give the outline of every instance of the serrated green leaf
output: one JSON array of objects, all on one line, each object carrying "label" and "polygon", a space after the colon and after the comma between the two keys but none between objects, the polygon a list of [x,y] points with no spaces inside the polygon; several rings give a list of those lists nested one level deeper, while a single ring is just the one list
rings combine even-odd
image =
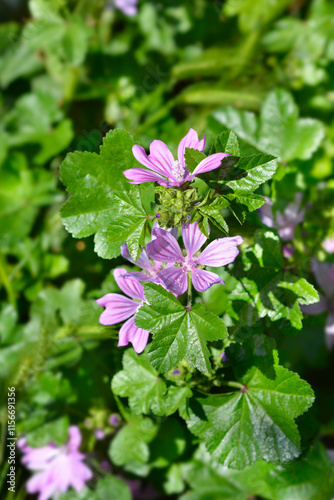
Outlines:
[{"label": "serrated green leaf", "polygon": [[238,141],[236,134],[233,131],[229,130],[228,131],[224,131],[219,134],[214,141],[210,151],[210,155],[215,153],[224,152],[236,157],[240,156],[240,151]]},{"label": "serrated green leaf", "polygon": [[180,361],[184,358],[201,371],[208,373],[211,367],[209,359],[210,354],[206,345],[207,341],[212,341],[227,337],[227,331],[223,322],[215,315],[206,311],[203,305],[197,304],[188,312],[173,295],[160,286],[153,283],[145,283],[144,288],[148,304],[144,304],[139,310],[136,316],[136,326],[149,330],[154,336],[148,352],[152,366],[160,372],[166,372],[170,370]]},{"label": "serrated green leaf", "polygon": [[269,231],[257,231],[255,238],[255,245],[244,253],[243,258],[245,267],[235,272],[234,276],[239,278],[238,282],[228,297],[237,303],[244,302],[242,306],[235,309],[240,320],[249,327],[261,318],[268,316],[273,322],[283,318],[290,322],[292,326],[298,329],[302,329],[302,314],[298,304],[310,304],[318,301],[318,294],[314,287],[303,278],[298,277],[284,270],[284,266],[280,241],[278,236]]},{"label": "serrated green leaf", "polygon": [[[240,470],[259,460],[277,463],[287,463],[301,454],[300,437],[295,419],[306,411],[312,404],[314,400],[314,394],[310,386],[296,374],[278,365],[278,360],[276,354],[270,371],[266,363],[264,370],[260,352],[254,357],[252,342],[244,349],[249,358],[244,359],[244,365],[242,371],[238,366],[237,359],[241,346],[237,345],[229,352],[232,362],[237,368],[235,374],[240,386],[239,392],[217,395],[211,395],[205,398],[196,398],[196,405],[191,399],[189,409],[190,419],[187,423],[190,430],[197,436],[203,439],[211,456],[222,464]],[[269,349],[266,345],[267,341],[263,339],[262,345],[263,353],[267,355]],[[197,405],[202,408],[204,415],[198,412]],[[258,349],[262,347],[259,343]],[[242,357],[246,356],[244,351]]]},{"label": "serrated green leaf", "polygon": [[231,194],[225,195],[225,198],[236,203],[243,205],[245,205],[250,212],[254,211],[261,207],[266,201],[264,197],[260,195],[255,194],[251,193],[244,192],[237,194]]},{"label": "serrated green leaf", "polygon": [[158,374],[150,364],[146,354],[137,355],[133,350],[129,350],[124,353],[123,360],[123,370],[117,373],[112,380],[112,391],[117,395],[129,398],[129,405],[132,411],[137,414],[147,414],[150,410],[157,415],[164,415],[164,395],[166,391],[166,385],[163,380],[159,378]]},{"label": "serrated green leaf", "polygon": [[184,156],[186,165],[188,170],[192,173],[200,162],[207,157],[206,156],[203,152],[202,152],[196,149],[190,148],[185,148],[185,154]]},{"label": "serrated green leaf", "polygon": [[271,155],[255,155],[247,157],[242,157],[235,166],[235,168],[241,169],[247,173],[236,179],[226,182],[226,185],[232,189],[237,194],[250,193],[254,191],[263,183],[272,178],[277,168],[277,161],[275,157]]},{"label": "serrated green leaf", "polygon": [[263,152],[278,156],[280,160],[289,161],[296,159],[307,160],[319,146],[324,136],[324,128],[320,121],[309,118],[299,118],[299,111],[291,95],[283,89],[278,89],[269,93],[263,104],[259,120],[253,113],[237,110],[231,107],[222,108],[214,112],[213,116],[216,120],[235,132],[240,137]]},{"label": "serrated green leaf", "polygon": [[[61,213],[65,227],[74,237],[86,237],[95,233],[95,250],[99,256],[106,258],[116,257],[120,252],[120,246],[126,239],[132,256],[136,261],[141,250],[139,245],[143,243],[145,231],[149,216],[146,209],[153,201],[153,192],[136,185],[132,185],[127,182],[122,172],[126,169],[134,166],[135,160],[132,153],[133,139],[126,131],[116,130],[109,133],[105,138],[100,150],[100,155],[85,152],[81,153],[77,152],[68,154],[61,167],[61,178],[72,196],[63,207]],[[145,201],[142,200],[142,193],[145,193]]]},{"label": "serrated green leaf", "polygon": [[333,496],[334,470],[326,451],[322,444],[317,442],[306,456],[284,465],[276,465],[261,461],[255,463],[251,466],[239,471],[223,466],[213,460],[201,446],[196,455],[198,459],[182,467],[183,475],[193,490],[183,496],[180,500],[221,500],[224,491],[224,498],[233,500],[237,499],[244,500],[254,497],[266,498],[273,500],[330,500]]}]

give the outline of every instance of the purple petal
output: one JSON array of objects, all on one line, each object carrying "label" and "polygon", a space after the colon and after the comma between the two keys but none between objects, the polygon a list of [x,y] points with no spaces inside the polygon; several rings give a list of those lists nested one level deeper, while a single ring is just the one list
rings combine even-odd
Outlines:
[{"label": "purple petal", "polygon": [[116,324],[123,321],[127,319],[135,313],[138,308],[140,304],[130,299],[119,294],[111,293],[101,298],[96,301],[99,305],[106,308],[104,312],[100,316],[99,322],[103,325],[111,325]]},{"label": "purple petal", "polygon": [[295,235],[295,224],[290,224],[277,230],[280,237],[281,239],[285,241],[290,241],[294,239]]},{"label": "purple petal", "polygon": [[166,268],[159,273],[159,276],[163,282],[167,290],[177,295],[182,295],[187,290],[188,286],[188,280],[187,271],[182,267],[170,267]]},{"label": "purple petal", "polygon": [[133,316],[129,320],[124,323],[119,332],[119,339],[118,346],[124,346],[131,342],[134,348],[137,353],[141,353],[145,348],[148,340],[149,332],[140,328],[135,325],[135,320]]},{"label": "purple petal", "polygon": [[127,16],[131,17],[136,15],[138,10],[137,7],[137,0],[113,0],[114,5],[120,10]]},{"label": "purple petal", "polygon": [[139,184],[153,181],[161,183],[162,182],[166,180],[160,175],[154,172],[140,168],[133,168],[123,171],[123,173],[128,180],[132,181],[131,184]]},{"label": "purple petal", "polygon": [[282,247],[282,251],[285,258],[290,258],[294,255],[295,251],[294,247],[293,247],[290,245],[283,245]]},{"label": "purple petal", "polygon": [[272,210],[272,206],[273,204],[271,200],[267,197],[263,197],[266,199],[266,203],[263,204],[257,211],[261,221],[263,224],[270,228],[274,228],[275,226],[274,218]]},{"label": "purple petal", "polygon": [[200,269],[194,269],[192,272],[192,282],[195,289],[200,292],[204,292],[213,285],[219,283],[225,285],[224,281],[215,273]]},{"label": "purple petal", "polygon": [[50,444],[39,448],[30,448],[22,458],[22,462],[28,469],[36,470],[44,468],[47,463],[55,457],[58,453],[58,448],[54,445]]},{"label": "purple petal", "polygon": [[125,277],[131,277],[138,281],[149,281],[150,279],[150,277],[146,274],[142,272],[136,271],[130,271],[125,274]]},{"label": "purple petal", "polygon": [[234,261],[236,257],[239,253],[237,246],[243,242],[243,238],[240,236],[236,236],[234,237],[228,237],[215,240],[207,246],[196,260],[196,263],[208,266],[216,267],[220,267],[228,264]]},{"label": "purple petal", "polygon": [[174,163],[174,157],[165,143],[159,140],[154,140],[150,146],[150,158],[151,162],[154,166],[154,170],[159,173],[160,173],[166,177],[170,177],[172,173],[172,167]]},{"label": "purple petal", "polygon": [[327,298],[331,299],[334,295],[334,265],[326,262],[319,262],[313,258],[311,263],[311,267],[314,274],[317,282],[324,292]]},{"label": "purple petal", "polygon": [[126,269],[122,268],[119,268],[114,270],[113,274],[117,284],[122,291],[127,295],[132,298],[138,300],[143,301],[145,300],[143,286],[134,278],[129,276],[125,276],[127,273]]},{"label": "purple petal", "polygon": [[79,449],[81,442],[82,438],[81,433],[78,427],[74,425],[70,426],[68,431],[69,435],[68,445],[70,450],[72,451],[76,451]]},{"label": "purple petal", "polygon": [[126,243],[124,243],[121,247],[121,253],[122,257],[129,261],[130,262],[134,264],[135,264],[135,262],[132,258],[129,252],[128,247]]},{"label": "purple petal", "polygon": [[325,339],[328,349],[332,349],[334,345],[334,312],[332,312],[328,315],[325,328],[325,333],[326,337]]},{"label": "purple petal", "polygon": [[215,153],[204,159],[199,163],[193,172],[192,175],[193,176],[210,171],[217,168],[221,166],[221,163],[224,158],[229,154],[225,153]]},{"label": "purple petal", "polygon": [[138,260],[136,261],[136,265],[140,267],[145,270],[150,270],[152,269],[152,265],[148,257],[146,250],[143,250],[143,251],[139,256]]},{"label": "purple petal", "polygon": [[188,257],[192,257],[202,246],[206,242],[207,238],[200,230],[197,222],[191,224],[188,222],[182,226],[182,236],[184,243],[186,249],[188,254]]},{"label": "purple petal", "polygon": [[182,262],[184,259],[179,245],[176,239],[168,231],[158,228],[154,228],[152,233],[155,238],[151,242],[147,244],[146,248],[148,256],[154,260],[160,262],[166,262],[171,263]]},{"label": "purple petal", "polygon": [[186,166],[184,158],[185,148],[189,148],[196,149],[202,152],[204,150],[206,138],[204,134],[203,139],[204,140],[199,141],[197,132],[193,129],[191,128],[184,138],[180,141],[178,148],[178,160],[184,168]]},{"label": "purple petal", "polygon": [[303,313],[311,315],[316,315],[320,314],[326,310],[327,310],[328,306],[327,302],[324,296],[319,293],[319,300],[317,303],[306,305],[300,305],[300,308]]}]

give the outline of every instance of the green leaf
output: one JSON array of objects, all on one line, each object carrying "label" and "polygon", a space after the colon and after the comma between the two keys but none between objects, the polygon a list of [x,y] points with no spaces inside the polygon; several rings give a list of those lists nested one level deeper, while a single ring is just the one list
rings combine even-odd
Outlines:
[{"label": "green leaf", "polygon": [[126,483],[119,478],[108,473],[107,477],[99,478],[94,491],[85,486],[78,493],[73,489],[71,489],[67,492],[60,495],[58,500],[105,500],[106,498],[109,500],[132,500],[132,496],[130,492],[129,487]]},{"label": "green leaf", "polygon": [[140,186],[129,184],[123,174],[124,169],[133,167],[136,161],[132,153],[133,139],[126,131],[116,130],[107,134],[100,150],[100,155],[85,152],[81,153],[77,152],[67,155],[61,167],[61,179],[72,196],[63,207],[61,213],[65,227],[74,237],[85,237],[95,234],[95,250],[102,258],[113,258],[120,254],[120,247],[126,240],[131,254],[136,261],[141,250],[139,245],[144,243],[144,237],[149,217],[146,209],[153,201],[153,189],[149,190]]},{"label": "green leaf", "polygon": [[[238,344],[229,353],[233,365],[237,366],[235,373],[241,389],[237,392],[210,396],[190,401],[188,427],[195,435],[203,439],[212,457],[224,465],[241,470],[258,460],[279,463],[289,462],[301,454],[300,437],[295,419],[306,411],[314,402],[314,394],[310,386],[296,374],[278,365],[277,356],[274,352],[272,367],[268,369],[267,361],[264,366],[262,356],[266,356],[270,350],[270,343],[264,338],[257,341],[257,354],[253,353],[254,345],[251,341],[243,348],[245,352],[240,353],[241,348]],[[243,362],[242,369],[237,365],[240,355]]]},{"label": "green leaf", "polygon": [[215,139],[210,151],[210,155],[215,153],[224,152],[236,157],[240,157],[240,151],[237,137],[235,133],[231,130],[227,130],[220,133]]},{"label": "green leaf", "polygon": [[200,162],[207,157],[204,153],[192,148],[185,148],[185,153],[184,158],[185,156],[185,162],[188,170],[192,173]]},{"label": "green leaf", "polygon": [[244,205],[245,205],[250,212],[254,211],[261,207],[265,202],[266,201],[264,197],[260,195],[255,194],[251,193],[244,192],[237,194],[231,194],[225,195],[225,198],[231,201],[232,202],[233,201],[239,204]]},{"label": "green leaf", "polygon": [[317,150],[324,136],[324,128],[320,121],[309,118],[299,118],[299,110],[292,97],[286,90],[278,89],[269,93],[263,104],[259,120],[252,112],[241,111],[231,107],[221,108],[213,113],[213,117],[228,128],[233,130],[237,135],[262,151],[277,156],[284,161],[290,161],[296,159],[307,160]]},{"label": "green leaf", "polygon": [[67,441],[68,437],[69,420],[68,416],[63,416],[51,422],[45,423],[42,428],[38,428],[30,432],[26,435],[28,445],[36,448],[44,446],[49,444],[53,442],[58,445],[63,445]]},{"label": "green leaf", "polygon": [[261,184],[272,178],[277,168],[277,161],[275,157],[271,155],[253,155],[255,156],[242,157],[235,166],[235,168],[241,169],[247,173],[242,174],[241,179],[237,179],[226,182],[226,185],[232,189],[236,194],[251,193],[257,189]]},{"label": "green leaf", "polygon": [[117,373],[112,380],[112,390],[116,395],[129,398],[129,405],[132,411],[137,414],[148,413],[152,410],[157,415],[164,415],[164,395],[167,389],[164,381],[159,378],[158,374],[150,364],[146,354],[137,355],[133,349],[125,351],[123,358],[123,370]]},{"label": "green leaf", "polygon": [[184,477],[193,490],[180,498],[184,500],[222,500],[221,492],[226,492],[225,498],[233,500],[237,498],[241,500],[258,497],[274,500],[329,500],[333,497],[334,469],[323,445],[317,441],[306,456],[284,465],[276,465],[261,461],[255,463],[251,466],[239,471],[222,466],[212,459],[201,446],[196,454],[197,460],[181,466]]},{"label": "green leaf", "polygon": [[229,230],[228,226],[224,218],[219,211],[229,206],[229,201],[225,197],[218,195],[212,195],[213,192],[210,191],[204,200],[200,204],[196,206],[191,216],[191,223],[197,221],[201,230],[205,236],[209,237],[209,227],[208,220],[212,223],[221,231],[228,234]]},{"label": "green leaf", "polygon": [[255,245],[243,254],[244,268],[235,270],[234,276],[238,278],[238,282],[228,297],[236,303],[236,311],[239,318],[238,322],[243,321],[246,325],[251,326],[260,318],[267,316],[273,321],[284,319],[288,320],[294,328],[301,329],[303,316],[298,304],[311,304],[318,301],[318,294],[314,287],[303,278],[298,277],[284,270],[284,265],[279,237],[270,231],[258,231],[255,236]]},{"label": "green leaf", "polygon": [[211,367],[209,359],[210,354],[206,345],[207,341],[221,340],[227,336],[227,331],[223,322],[215,315],[206,311],[203,305],[197,304],[188,312],[173,295],[159,285],[152,283],[144,283],[145,294],[148,304],[144,304],[139,310],[136,316],[136,326],[149,330],[153,335],[153,340],[149,349],[149,356],[152,366],[160,372],[166,372],[170,370],[180,361],[184,358],[201,371],[205,373],[209,372]]}]

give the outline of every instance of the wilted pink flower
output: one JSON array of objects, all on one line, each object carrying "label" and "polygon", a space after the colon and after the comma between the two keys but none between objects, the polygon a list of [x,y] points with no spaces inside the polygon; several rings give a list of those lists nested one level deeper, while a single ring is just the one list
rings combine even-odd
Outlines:
[{"label": "wilted pink flower", "polygon": [[323,244],[322,244],[325,250],[329,253],[334,253],[334,238],[332,238],[324,240]]},{"label": "wilted pink flower", "polygon": [[220,167],[222,159],[228,155],[225,153],[216,153],[207,157],[200,162],[191,175],[188,170],[185,161],[185,148],[192,148],[203,152],[205,145],[205,135],[203,140],[199,141],[197,132],[191,128],[187,134],[181,141],[178,147],[178,160],[174,159],[173,155],[168,148],[166,144],[159,140],[154,140],[150,146],[150,154],[146,155],[145,149],[138,145],[133,146],[132,150],[135,158],[148,169],[138,168],[129,169],[123,172],[126,178],[130,180],[132,184],[140,184],[146,182],[155,181],[165,187],[180,186],[188,181],[192,181],[196,175],[210,171]]},{"label": "wilted pink flower", "polygon": [[149,332],[136,326],[134,316],[136,312],[145,300],[143,287],[134,277],[124,275],[128,272],[124,268],[114,269],[114,276],[117,284],[122,291],[131,298],[131,299],[115,293],[109,293],[96,301],[99,305],[106,308],[101,315],[99,320],[102,325],[112,325],[127,320],[122,326],[119,332],[119,339],[118,346],[124,346],[131,342],[136,352],[141,353],[144,349],[148,340]]},{"label": "wilted pink flower", "polygon": [[111,0],[113,1],[109,2],[108,7],[111,8],[116,7],[126,15],[129,16],[134,16],[136,15],[138,10],[137,8],[138,0]]},{"label": "wilted pink flower", "polygon": [[206,247],[202,253],[198,252],[207,239],[200,230],[197,222],[191,224],[188,222],[182,226],[182,234],[184,245],[186,249],[186,255],[183,254],[176,238],[166,231],[159,228],[154,229],[153,233],[156,238],[147,245],[147,252],[150,257],[157,261],[170,263],[176,265],[173,267],[167,267],[160,272],[159,276],[165,284],[167,290],[178,295],[184,294],[188,287],[188,273],[190,273],[194,288],[199,292],[203,292],[216,283],[225,284],[217,274],[203,269],[204,266],[220,267],[228,264],[234,261],[239,252],[237,246],[241,244],[244,240],[239,236],[222,238],[215,240]]},{"label": "wilted pink flower", "polygon": [[283,214],[277,211],[274,218],[272,210],[273,202],[265,196],[266,202],[258,211],[262,223],[271,228],[277,229],[279,236],[285,241],[289,241],[293,239],[295,235],[295,227],[303,221],[305,214],[305,210],[300,210],[300,206],[302,199],[302,193],[296,193],[294,201],[287,206]]},{"label": "wilted pink flower", "polygon": [[325,311],[328,311],[327,321],[325,327],[325,338],[327,346],[330,350],[334,345],[334,264],[323,262],[319,262],[315,259],[312,259],[311,267],[318,284],[325,294],[323,295],[319,293],[319,302],[313,304],[300,306],[302,312],[312,315],[317,315]]},{"label": "wilted pink flower", "polygon": [[53,443],[39,448],[33,448],[27,445],[25,438],[20,438],[17,445],[23,454],[22,463],[29,469],[38,472],[29,479],[25,487],[30,494],[39,493],[38,500],[46,500],[65,492],[72,486],[78,493],[84,486],[85,482],[92,478],[93,475],[91,471],[83,462],[85,456],[78,452],[81,441],[81,434],[78,426],[69,426],[69,438],[66,444],[62,446],[58,446]]}]

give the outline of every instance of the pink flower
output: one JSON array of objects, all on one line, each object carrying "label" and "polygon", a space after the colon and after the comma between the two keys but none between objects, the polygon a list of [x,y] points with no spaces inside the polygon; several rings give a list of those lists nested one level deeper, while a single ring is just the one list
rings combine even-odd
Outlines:
[{"label": "pink flower", "polygon": [[155,181],[165,187],[180,186],[186,182],[193,180],[196,175],[213,170],[220,167],[222,159],[228,155],[225,153],[215,153],[202,160],[197,166],[192,174],[188,171],[184,158],[185,148],[192,148],[203,152],[205,145],[205,136],[200,142],[196,130],[190,129],[187,135],[181,141],[178,147],[178,160],[175,160],[172,154],[165,143],[159,140],[154,140],[150,146],[150,154],[146,155],[145,149],[138,145],[133,146],[132,150],[135,158],[148,169],[138,168],[129,169],[123,172],[126,178],[130,180],[132,184],[140,184],[146,182]]},{"label": "pink flower", "polygon": [[[159,284],[164,285],[163,281],[159,277],[159,272],[164,268],[164,264],[149,258],[147,254],[146,250],[143,250],[136,262],[132,258],[130,254],[126,243],[121,246],[121,256],[144,270],[142,272],[138,271],[131,271],[126,273],[125,276],[131,276],[139,281],[150,281]],[[175,237],[177,237],[178,229],[176,228],[166,229]],[[156,221],[153,226],[153,229],[160,227]],[[156,238],[152,232],[152,240]]]},{"label": "pink flower", "polygon": [[138,0],[113,0],[113,1],[109,3],[109,8],[115,7],[119,9],[121,11],[127,16],[135,16],[137,13],[137,6]]},{"label": "pink flower", "polygon": [[330,238],[323,241],[322,245],[325,250],[329,253],[334,253],[334,238]]},{"label": "pink flower", "polygon": [[114,276],[117,284],[122,291],[132,299],[116,293],[109,293],[96,301],[99,305],[106,308],[101,315],[99,320],[102,325],[113,325],[127,320],[122,326],[119,332],[119,339],[118,346],[124,346],[131,342],[136,352],[141,353],[144,349],[148,340],[149,332],[140,328],[135,325],[135,314],[145,300],[143,287],[136,279],[131,276],[126,276],[127,271],[124,268],[114,269]]},{"label": "pink flower", "polygon": [[26,438],[20,438],[17,445],[23,454],[22,463],[29,469],[35,471],[39,471],[30,478],[27,483],[26,488],[29,494],[39,493],[38,500],[46,500],[65,492],[72,486],[78,493],[84,486],[85,482],[91,479],[93,475],[91,471],[83,462],[85,456],[78,452],[81,441],[80,429],[76,426],[69,426],[69,438],[66,444],[62,446],[58,446],[52,443],[48,445],[38,448],[32,448],[26,444]]},{"label": "pink flower", "polygon": [[199,229],[197,222],[191,224],[188,222],[182,226],[182,234],[184,245],[186,249],[186,255],[183,254],[176,238],[166,231],[159,228],[153,229],[153,234],[157,237],[146,246],[148,256],[159,262],[165,262],[177,265],[173,267],[167,267],[160,272],[159,276],[165,284],[167,290],[178,295],[184,294],[188,287],[188,273],[190,274],[194,288],[199,292],[203,292],[216,283],[225,284],[217,274],[204,270],[204,266],[220,267],[228,264],[234,261],[239,252],[237,246],[241,244],[244,240],[239,236],[222,238],[215,240],[206,247],[202,253],[197,254],[207,239]]},{"label": "pink flower", "polygon": [[318,285],[323,291],[325,295],[319,294],[319,302],[313,304],[300,306],[301,312],[313,315],[317,315],[325,311],[328,311],[327,321],[325,327],[325,338],[328,348],[331,349],[334,345],[334,265],[326,262],[319,262],[315,259],[312,259],[311,267]]},{"label": "pink flower", "polygon": [[279,236],[285,241],[293,240],[295,235],[295,227],[303,221],[305,214],[305,210],[300,210],[300,206],[302,198],[302,193],[296,193],[294,202],[290,203],[286,208],[284,214],[277,211],[274,218],[272,210],[273,202],[265,196],[266,202],[258,211],[262,223],[271,228],[277,229]]}]

